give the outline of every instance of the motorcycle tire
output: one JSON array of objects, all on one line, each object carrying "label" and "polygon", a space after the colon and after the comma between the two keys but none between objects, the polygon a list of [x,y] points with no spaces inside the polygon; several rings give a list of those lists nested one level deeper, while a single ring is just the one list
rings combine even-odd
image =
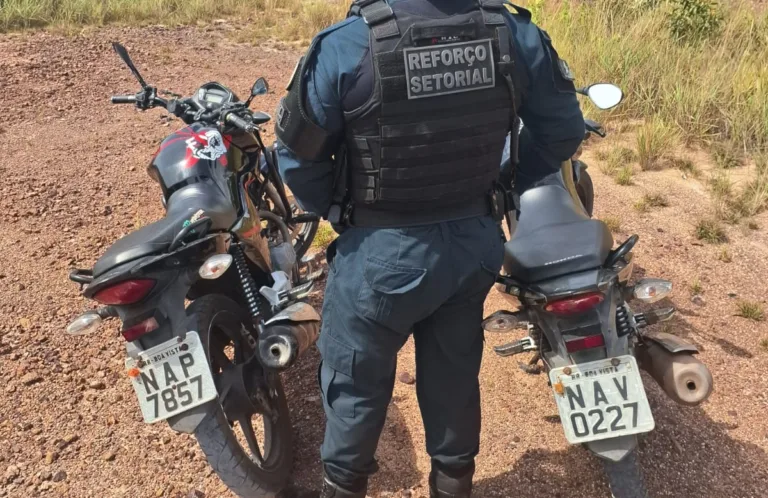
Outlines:
[{"label": "motorcycle tire", "polygon": [[619,462],[603,460],[604,471],[608,480],[611,493],[613,498],[648,498],[647,490],[643,478],[635,449]]},{"label": "motorcycle tire", "polygon": [[[221,404],[217,403],[197,428],[194,434],[210,466],[233,493],[242,498],[274,498],[285,488],[292,471],[293,459],[292,429],[287,402],[279,377],[275,375],[271,379],[270,391],[274,394],[272,408],[277,412],[276,420],[264,415],[263,420],[264,438],[261,465],[249,452],[248,445],[241,445],[234,431],[235,423],[229,421]],[[240,327],[247,327],[250,322],[249,314],[233,300],[221,295],[206,295],[194,301],[187,309],[189,330],[196,330],[201,338],[216,378],[218,369],[212,356],[212,348],[233,338],[239,338],[243,354],[254,354],[253,350],[242,336]],[[230,347],[234,350],[233,361],[237,365],[238,352],[235,348],[239,346],[233,341]]]},{"label": "motorcycle tire", "polygon": [[579,165],[580,169],[578,182],[576,185],[576,190],[583,206],[590,217],[593,217],[594,197],[594,189],[591,177],[586,170],[586,166],[580,163]]}]

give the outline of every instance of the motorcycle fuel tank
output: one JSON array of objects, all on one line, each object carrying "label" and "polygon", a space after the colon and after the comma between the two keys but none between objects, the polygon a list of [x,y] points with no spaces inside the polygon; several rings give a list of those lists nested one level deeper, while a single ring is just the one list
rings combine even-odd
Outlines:
[{"label": "motorcycle fuel tank", "polygon": [[186,185],[203,178],[211,178],[231,199],[238,212],[242,212],[241,199],[238,190],[238,172],[242,170],[247,159],[242,149],[232,144],[232,136],[223,134],[216,128],[197,123],[193,124],[174,132],[163,140],[148,167],[148,174],[161,185],[166,201],[173,192]]}]

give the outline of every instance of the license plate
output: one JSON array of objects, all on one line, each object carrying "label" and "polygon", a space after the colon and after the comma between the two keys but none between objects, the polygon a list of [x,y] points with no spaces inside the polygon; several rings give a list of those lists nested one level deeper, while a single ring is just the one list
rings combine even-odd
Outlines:
[{"label": "license plate", "polygon": [[145,422],[150,423],[161,421],[207,402],[217,397],[217,392],[207,359],[198,334],[194,332],[187,332],[183,340],[173,339],[140,353],[138,358],[127,358],[126,362]]},{"label": "license plate", "polygon": [[649,432],[654,429],[655,425],[635,357],[625,356],[554,369],[550,371],[550,379],[554,392],[566,438],[571,444],[575,444],[633,434]]}]

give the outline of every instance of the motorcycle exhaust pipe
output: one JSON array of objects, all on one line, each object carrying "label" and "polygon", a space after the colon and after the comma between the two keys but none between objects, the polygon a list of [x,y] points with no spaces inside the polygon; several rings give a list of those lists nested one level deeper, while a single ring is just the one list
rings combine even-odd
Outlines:
[{"label": "motorcycle exhaust pipe", "polygon": [[709,369],[690,352],[672,353],[653,341],[646,341],[643,345],[638,347],[636,354],[640,367],[650,374],[669,397],[676,402],[683,405],[692,406],[699,405],[708,398],[713,389],[713,379]]},{"label": "motorcycle exhaust pipe", "polygon": [[303,353],[318,340],[320,329],[320,318],[316,311],[307,303],[297,303],[282,311],[266,322],[258,341],[258,353],[261,364],[266,368],[280,371],[290,368]]}]

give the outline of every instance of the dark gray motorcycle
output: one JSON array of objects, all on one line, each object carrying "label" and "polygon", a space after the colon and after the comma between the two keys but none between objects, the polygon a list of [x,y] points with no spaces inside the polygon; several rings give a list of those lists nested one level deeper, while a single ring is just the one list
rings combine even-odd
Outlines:
[{"label": "dark gray motorcycle", "polygon": [[[565,435],[569,443],[583,445],[602,460],[612,494],[616,498],[647,498],[647,492],[636,456],[637,436],[654,430],[655,424],[640,372],[643,368],[675,402],[689,406],[701,404],[712,392],[713,380],[707,367],[696,358],[697,348],[668,333],[646,333],[646,327],[670,319],[676,310],[668,306],[636,314],[630,305],[636,303],[657,303],[672,291],[672,283],[663,279],[643,278],[633,283],[633,250],[639,239],[635,234],[616,247],[610,231],[604,223],[594,219],[575,189],[566,185],[573,171],[568,169],[562,179],[530,189],[520,196],[519,211],[506,213],[510,237],[505,245],[504,269],[497,279],[497,287],[517,311],[498,311],[483,321],[485,331],[506,333],[521,327],[528,332],[524,338],[493,348],[500,357],[527,354],[530,359],[520,365],[528,374],[546,372]],[[621,100],[621,94],[602,85],[583,89],[602,109]]]}]

